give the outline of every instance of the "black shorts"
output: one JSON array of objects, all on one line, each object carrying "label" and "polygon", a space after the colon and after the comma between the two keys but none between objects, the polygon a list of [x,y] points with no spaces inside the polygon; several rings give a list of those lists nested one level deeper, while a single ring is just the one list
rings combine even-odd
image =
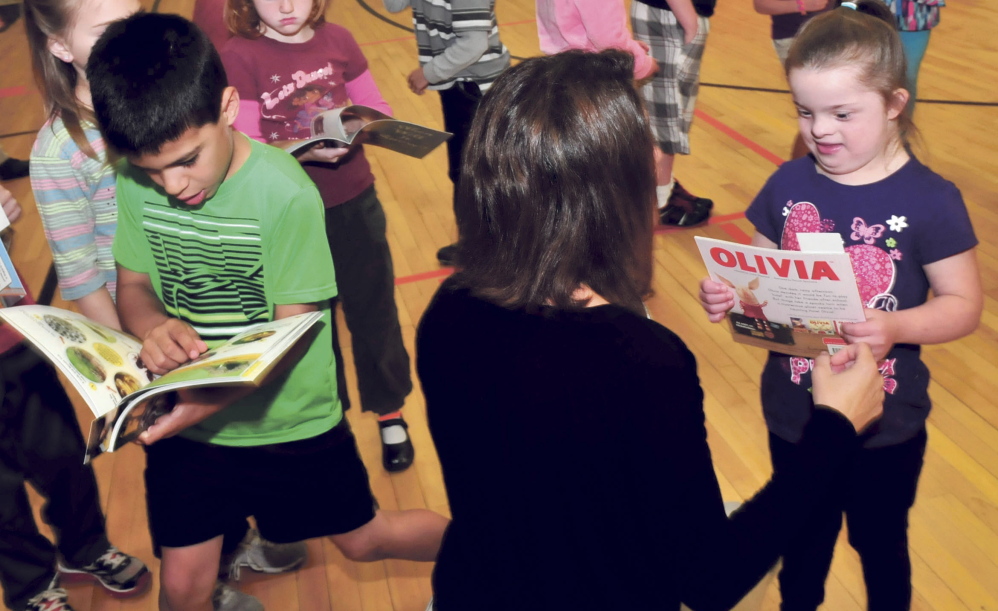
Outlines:
[{"label": "black shorts", "polygon": [[145,475],[149,524],[155,547],[184,547],[204,542],[231,530],[232,523],[253,515],[262,537],[278,544],[318,537],[346,533],[362,526],[371,520],[377,507],[349,425],[344,420],[330,431],[309,439],[255,447],[235,447],[207,444],[177,437],[162,440],[146,448],[147,460]]}]

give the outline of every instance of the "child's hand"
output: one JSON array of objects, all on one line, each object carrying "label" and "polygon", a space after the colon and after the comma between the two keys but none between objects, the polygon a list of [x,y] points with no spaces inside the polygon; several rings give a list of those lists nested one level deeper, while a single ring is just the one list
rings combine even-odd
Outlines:
[{"label": "child's hand", "polygon": [[429,85],[429,83],[424,74],[422,67],[421,67],[414,70],[409,74],[407,79],[410,90],[418,95],[422,95]]},{"label": "child's hand", "polygon": [[735,303],[735,296],[732,290],[724,284],[710,280],[710,278],[703,278],[700,283],[699,297],[701,305],[708,314],[708,319],[712,322],[716,323],[723,320],[728,311],[734,307]]},{"label": "child's hand", "polygon": [[897,330],[895,326],[895,318],[888,312],[871,309],[864,309],[867,321],[860,323],[843,323],[842,328],[844,338],[850,343],[865,343],[870,345],[874,356],[878,361],[884,358],[894,345],[897,337]]},{"label": "child's hand", "polygon": [[140,357],[149,370],[154,373],[162,375],[174,369],[180,365],[196,358],[208,349],[207,345],[190,325],[176,318],[168,318],[165,322],[155,327],[149,332],[144,341]]},{"label": "child's hand", "polygon": [[3,211],[11,223],[15,222],[20,216],[22,211],[19,204],[10,191],[1,185],[0,186],[0,206],[2,206]]},{"label": "child's hand", "polygon": [[227,399],[232,389],[218,388],[204,388],[200,389],[182,389],[177,391],[177,400],[172,410],[156,419],[155,423],[139,435],[137,441],[144,445],[149,445],[163,439],[171,437],[185,429],[204,420],[225,408],[231,402]]},{"label": "child's hand", "polygon": [[341,158],[349,153],[351,149],[350,147],[325,147],[321,143],[310,148],[306,151],[296,157],[301,162],[318,162],[334,164],[338,162]]}]

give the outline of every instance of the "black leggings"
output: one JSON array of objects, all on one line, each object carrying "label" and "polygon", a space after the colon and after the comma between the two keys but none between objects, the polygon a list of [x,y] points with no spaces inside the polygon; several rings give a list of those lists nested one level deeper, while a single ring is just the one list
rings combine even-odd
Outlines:
[{"label": "black leggings", "polygon": [[[839,491],[826,508],[813,514],[807,527],[783,553],[783,567],[779,576],[783,611],[815,610],[824,600],[824,586],[844,512],[848,524],[850,544],[860,555],[868,596],[868,610],[873,611],[908,610],[911,602],[911,566],[907,540],[908,513],[914,502],[928,437],[924,429],[914,438],[895,446],[862,450],[844,481],[831,482]],[[774,471],[778,472],[797,459],[798,446],[770,434],[770,449]]]}]

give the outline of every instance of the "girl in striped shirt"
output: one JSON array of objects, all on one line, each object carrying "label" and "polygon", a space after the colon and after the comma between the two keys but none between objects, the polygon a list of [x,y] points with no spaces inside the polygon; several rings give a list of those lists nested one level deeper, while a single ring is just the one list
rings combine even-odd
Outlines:
[{"label": "girl in striped shirt", "polygon": [[114,304],[116,273],[111,247],[117,219],[115,192],[116,176],[92,113],[90,89],[84,72],[91,47],[110,22],[127,16],[139,10],[138,0],[25,0],[25,27],[29,41],[34,71],[48,111],[48,119],[39,132],[31,154],[31,183],[46,237],[50,245],[62,298],[75,303],[80,312],[98,322],[116,328],[120,327]]}]

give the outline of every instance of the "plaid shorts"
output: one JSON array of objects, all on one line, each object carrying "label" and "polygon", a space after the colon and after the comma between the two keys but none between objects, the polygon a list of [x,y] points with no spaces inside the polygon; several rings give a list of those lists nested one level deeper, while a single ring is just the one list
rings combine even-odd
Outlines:
[{"label": "plaid shorts", "polygon": [[671,11],[652,7],[640,2],[631,2],[631,20],[634,38],[649,45],[651,56],[658,62],[659,71],[639,89],[649,115],[653,134],[663,152],[669,154],[690,154],[689,134],[699,83],[700,66],[709,29],[709,19],[701,16],[697,35],[689,45],[684,45],[684,32]]}]

